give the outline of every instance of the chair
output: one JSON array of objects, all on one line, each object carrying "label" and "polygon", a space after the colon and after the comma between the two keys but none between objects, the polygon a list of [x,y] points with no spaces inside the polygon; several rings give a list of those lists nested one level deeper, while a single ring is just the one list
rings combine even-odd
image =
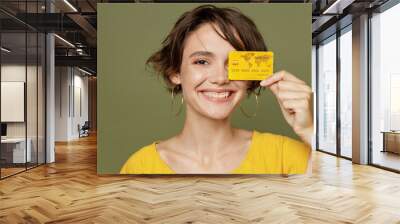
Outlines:
[{"label": "chair", "polygon": [[79,138],[83,137],[87,137],[89,134],[90,124],[89,126],[89,121],[85,121],[84,125],[82,126],[81,127],[79,123],[78,126]]}]

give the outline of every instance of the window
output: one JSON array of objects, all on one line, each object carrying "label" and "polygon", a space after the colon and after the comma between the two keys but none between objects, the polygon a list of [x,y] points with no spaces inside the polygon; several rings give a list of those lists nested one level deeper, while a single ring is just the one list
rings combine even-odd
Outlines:
[{"label": "window", "polygon": [[370,101],[371,107],[371,130],[372,149],[371,160],[373,164],[397,170],[400,170],[400,76],[400,64],[398,58],[398,52],[400,52],[400,31],[397,24],[400,20],[400,3],[381,13],[374,14],[371,20],[371,70],[371,97]]},{"label": "window", "polygon": [[[11,16],[0,11],[0,16],[4,21],[8,21],[10,25],[4,26],[0,30],[0,43],[1,47],[0,68],[0,87],[1,93],[0,104],[2,135],[0,147],[0,178],[4,178],[37,166],[41,164],[45,163],[45,60],[46,56],[45,47],[45,34],[34,28],[28,27]],[[38,13],[42,10],[40,6],[44,5],[44,1],[25,2],[19,1],[17,10],[20,16],[26,13]],[[10,6],[10,2],[1,2],[0,6]]]},{"label": "window", "polygon": [[345,157],[352,158],[352,33],[351,26],[349,26],[343,30],[340,39],[340,145],[340,154]]},{"label": "window", "polygon": [[319,45],[318,50],[318,123],[318,149],[324,151],[332,153],[336,153],[336,36],[334,35],[325,42]]}]

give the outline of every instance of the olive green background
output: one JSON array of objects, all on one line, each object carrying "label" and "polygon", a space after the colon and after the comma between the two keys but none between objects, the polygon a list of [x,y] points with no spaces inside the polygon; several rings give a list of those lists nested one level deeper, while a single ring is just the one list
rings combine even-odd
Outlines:
[{"label": "olive green background", "polygon": [[[157,140],[168,138],[178,133],[183,125],[184,109],[178,117],[174,116],[171,110],[171,96],[166,90],[162,78],[158,78],[150,69],[145,69],[145,61],[150,55],[161,47],[161,43],[176,21],[181,14],[201,4],[183,3],[161,3],[111,4],[103,3],[98,5],[98,137],[97,170],[99,174],[117,174],[125,161],[136,150]],[[228,6],[237,8],[254,21],[263,36],[269,50],[274,51],[275,60],[274,65],[275,71],[285,69],[311,85],[311,4],[229,3],[231,4],[213,4],[219,6]],[[270,91],[266,89],[260,98],[260,104],[256,118],[247,118],[237,109],[233,115],[232,120],[234,126],[250,130],[254,129],[264,132],[271,132],[297,138],[282,116],[278,103]],[[250,113],[255,112],[255,98],[252,96],[241,104]],[[180,101],[180,94],[173,109],[177,112]]]}]

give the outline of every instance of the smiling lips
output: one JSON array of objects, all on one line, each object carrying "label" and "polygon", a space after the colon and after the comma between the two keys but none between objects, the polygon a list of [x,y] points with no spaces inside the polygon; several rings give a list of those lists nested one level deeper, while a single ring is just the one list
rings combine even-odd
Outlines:
[{"label": "smiling lips", "polygon": [[209,101],[215,102],[222,103],[230,101],[233,97],[232,97],[236,91],[235,90],[227,89],[205,89],[207,90],[202,90],[198,92],[203,96]]}]

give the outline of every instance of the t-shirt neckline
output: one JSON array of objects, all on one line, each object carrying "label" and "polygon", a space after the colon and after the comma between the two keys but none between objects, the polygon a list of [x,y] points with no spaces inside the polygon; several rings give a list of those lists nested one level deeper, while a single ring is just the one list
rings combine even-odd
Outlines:
[{"label": "t-shirt neckline", "polygon": [[[225,174],[235,174],[236,171],[240,169],[248,158],[252,149],[253,149],[255,138],[256,132],[258,131],[254,130],[252,132],[251,141],[246,153],[246,154],[238,166],[232,170],[228,173]],[[173,170],[161,157],[157,149],[156,144],[160,142],[161,141],[157,140],[152,143],[154,153],[156,154],[157,158],[168,170],[170,172],[173,174],[179,174]]]}]

